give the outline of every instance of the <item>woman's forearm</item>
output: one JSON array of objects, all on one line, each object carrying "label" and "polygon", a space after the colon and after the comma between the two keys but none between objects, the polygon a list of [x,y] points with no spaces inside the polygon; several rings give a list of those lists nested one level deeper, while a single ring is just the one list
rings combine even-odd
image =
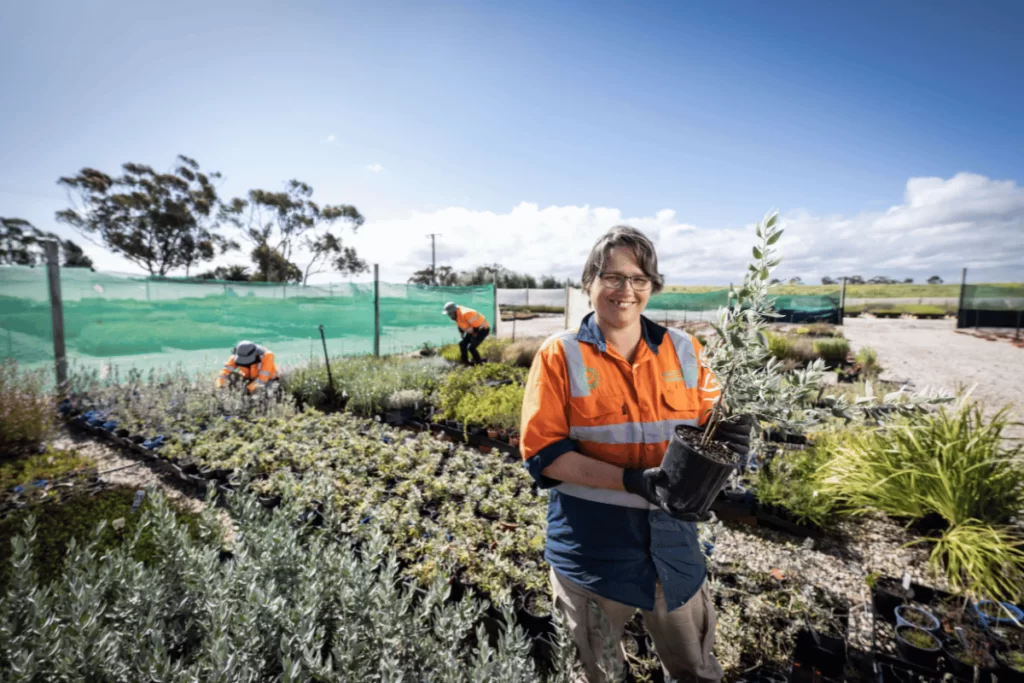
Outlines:
[{"label": "woman's forearm", "polygon": [[597,488],[616,490],[623,490],[623,468],[613,464],[594,459],[575,451],[570,451],[557,458],[554,462],[542,471],[543,475],[563,482],[572,483]]}]

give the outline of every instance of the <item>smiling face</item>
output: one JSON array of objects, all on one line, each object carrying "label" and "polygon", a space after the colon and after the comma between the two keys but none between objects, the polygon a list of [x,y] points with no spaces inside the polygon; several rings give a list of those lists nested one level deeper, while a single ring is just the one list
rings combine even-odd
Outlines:
[{"label": "smiling face", "polygon": [[[640,317],[652,293],[650,289],[646,291],[635,291],[627,280],[621,288],[615,289],[605,285],[599,274],[590,285],[588,292],[592,307],[596,314],[598,325],[602,327],[606,326],[617,329],[627,328],[639,323]],[[609,250],[601,272],[605,275],[616,274],[628,277],[648,276],[637,261],[632,249],[620,245]]]}]

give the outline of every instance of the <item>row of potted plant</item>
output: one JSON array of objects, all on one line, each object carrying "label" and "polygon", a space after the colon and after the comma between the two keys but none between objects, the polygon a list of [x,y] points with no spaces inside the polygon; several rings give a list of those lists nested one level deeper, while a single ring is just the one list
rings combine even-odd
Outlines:
[{"label": "row of potted plant", "polygon": [[871,577],[873,615],[885,625],[878,629],[883,648],[891,646],[904,662],[923,671],[939,673],[947,672],[958,678],[974,681],[976,674],[986,681],[994,676],[1000,681],[1024,681],[1024,612],[1013,603],[973,599],[890,577]]}]

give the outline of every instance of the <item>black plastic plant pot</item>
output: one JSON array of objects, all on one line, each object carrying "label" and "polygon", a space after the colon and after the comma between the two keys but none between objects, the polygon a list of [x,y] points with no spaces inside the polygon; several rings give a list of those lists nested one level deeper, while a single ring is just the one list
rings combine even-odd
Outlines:
[{"label": "black plastic plant pot", "polygon": [[[956,677],[965,680],[974,681],[975,665],[973,662],[968,662],[963,660],[964,653],[957,643],[948,643],[944,651],[945,657],[947,665],[951,673]],[[979,678],[978,683],[985,683],[991,680],[992,674],[995,672],[994,661],[990,661],[988,666],[983,666],[979,667]],[[1004,680],[1000,676],[1000,681]]]},{"label": "black plastic plant pot", "polygon": [[925,608],[917,605],[908,605],[904,604],[896,607],[894,611],[895,618],[897,626],[907,625],[922,629],[936,634],[940,628],[940,623],[937,617]]},{"label": "black plastic plant pot", "polygon": [[700,433],[699,428],[688,426],[678,426],[674,432],[662,462],[661,467],[667,478],[667,487],[658,486],[658,494],[664,496],[671,506],[681,512],[703,513],[709,511],[715,499],[725,486],[730,476],[740,468],[738,462],[724,463],[708,457],[694,448],[681,437],[682,432]]},{"label": "black plastic plant pot", "polygon": [[1016,651],[1004,650],[995,654],[1000,667],[997,671],[996,675],[1000,683],[1024,683],[1024,651]]},{"label": "black plastic plant pot", "polygon": [[936,636],[927,631],[910,626],[897,626],[896,631],[896,647],[901,657],[911,664],[931,669],[936,667],[941,646]]},{"label": "black plastic plant pot", "polygon": [[913,592],[904,590],[899,580],[889,577],[880,577],[872,588],[872,602],[876,615],[891,624],[896,625],[896,608],[902,605],[913,596]]},{"label": "black plastic plant pot", "polygon": [[845,640],[841,637],[828,635],[815,631],[802,630],[798,633],[793,657],[794,661],[817,670],[825,677],[836,679],[841,678],[845,668],[847,649]]}]

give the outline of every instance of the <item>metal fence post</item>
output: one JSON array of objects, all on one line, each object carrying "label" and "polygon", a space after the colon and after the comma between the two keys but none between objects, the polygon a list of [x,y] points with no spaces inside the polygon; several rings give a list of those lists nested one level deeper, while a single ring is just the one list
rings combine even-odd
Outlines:
[{"label": "metal fence post", "polygon": [[842,325],[844,324],[845,316],[845,302],[846,296],[847,278],[844,276],[842,279],[842,285],[840,306],[839,319],[839,324]]},{"label": "metal fence post", "polygon": [[63,393],[66,388],[67,380],[67,368],[65,344],[63,311],[60,280],[59,257],[59,248],[57,242],[47,240],[44,244],[46,258],[51,309],[52,326],[57,383],[59,392]]},{"label": "metal fence post", "polygon": [[965,266],[962,271],[957,313],[957,328],[967,327],[966,315],[963,312],[963,305],[964,301],[966,284],[967,269]]},{"label": "metal fence post", "polygon": [[379,357],[380,353],[380,319],[379,296],[379,264],[374,264],[374,286],[373,295],[374,317],[374,329],[373,352],[375,357]]},{"label": "metal fence post", "polygon": [[493,314],[493,320],[495,339],[498,335],[498,331],[500,326],[500,322],[498,318],[497,286],[496,283],[496,270],[492,275]]}]

